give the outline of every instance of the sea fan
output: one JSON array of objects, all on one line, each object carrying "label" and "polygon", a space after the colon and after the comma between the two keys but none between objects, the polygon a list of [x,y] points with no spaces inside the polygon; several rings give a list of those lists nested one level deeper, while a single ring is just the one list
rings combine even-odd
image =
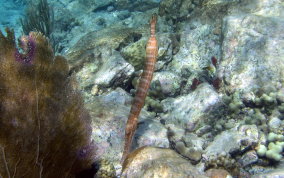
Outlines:
[{"label": "sea fan", "polygon": [[53,51],[46,38],[41,34],[37,32],[31,32],[28,37],[21,38],[22,53],[20,53],[16,47],[13,31],[6,30],[8,36],[4,36],[0,31],[0,177],[22,177],[35,178],[75,177],[76,174],[85,168],[91,166],[93,155],[93,147],[90,137],[91,132],[89,115],[85,112],[83,101],[79,92],[74,89],[73,84],[73,78],[68,75],[69,69],[66,60],[62,57],[53,55]]}]

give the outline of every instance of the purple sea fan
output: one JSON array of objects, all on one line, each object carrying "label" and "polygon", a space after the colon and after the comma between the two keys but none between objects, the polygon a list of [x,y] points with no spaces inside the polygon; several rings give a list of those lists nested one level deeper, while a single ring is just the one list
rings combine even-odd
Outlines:
[{"label": "purple sea fan", "polygon": [[16,61],[20,62],[24,64],[32,64],[35,54],[36,49],[36,45],[35,41],[31,35],[27,36],[25,36],[21,37],[20,42],[20,47],[22,48],[23,52],[24,53],[20,53],[18,49],[16,49],[15,55]]}]

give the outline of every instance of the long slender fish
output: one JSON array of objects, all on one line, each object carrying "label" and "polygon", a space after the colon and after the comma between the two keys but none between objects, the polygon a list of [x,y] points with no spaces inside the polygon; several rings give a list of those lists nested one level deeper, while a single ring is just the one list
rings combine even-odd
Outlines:
[{"label": "long slender fish", "polygon": [[125,141],[123,154],[121,162],[122,161],[123,163],[125,159],[128,154],[129,154],[134,134],[136,130],[138,121],[138,117],[144,104],[148,89],[149,89],[155,67],[155,65],[158,53],[158,43],[155,35],[155,31],[157,20],[157,15],[153,13],[150,23],[150,37],[147,43],[146,50],[146,60],[144,66],[143,72],[139,82],[135,97],[132,104],[125,131]]}]

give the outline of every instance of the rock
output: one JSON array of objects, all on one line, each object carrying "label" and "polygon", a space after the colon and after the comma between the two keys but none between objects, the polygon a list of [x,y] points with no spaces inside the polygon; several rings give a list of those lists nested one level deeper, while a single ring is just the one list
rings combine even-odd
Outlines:
[{"label": "rock", "polygon": [[84,6],[85,6],[86,9],[88,9],[88,11],[92,11],[94,12],[100,10],[107,10],[108,6],[112,4],[112,0],[106,0],[102,1],[98,0],[79,0],[80,3]]},{"label": "rock", "polygon": [[174,19],[181,19],[188,16],[193,10],[195,7],[194,3],[192,2],[195,0],[165,0],[163,1],[162,1],[159,7],[159,15],[162,16],[166,16],[167,18]]},{"label": "rock", "polygon": [[94,178],[115,178],[116,176],[115,168],[114,167],[110,161],[102,159],[103,160],[100,160],[95,163],[95,167],[97,170],[96,175],[95,173]]},{"label": "rock", "polygon": [[210,177],[211,178],[228,178],[232,177],[226,170],[222,169],[210,169],[206,171],[206,176]]},{"label": "rock", "polygon": [[257,15],[263,16],[266,17],[279,17],[284,16],[283,9],[283,4],[281,4],[281,0],[271,1],[261,0],[257,0],[256,3],[253,4],[259,7],[257,8],[253,8],[249,10],[254,11],[256,12],[253,12]]},{"label": "rock", "polygon": [[109,57],[104,59],[101,64],[96,62],[89,65],[84,65],[84,66],[81,70],[77,72],[76,76],[79,81],[80,86],[83,90],[87,90],[91,87],[95,86],[99,89],[102,89],[110,87],[116,87],[121,86],[119,87],[124,87],[129,80],[131,75],[134,71],[133,67],[122,58],[118,52],[114,51],[113,52]]},{"label": "rock", "polygon": [[219,55],[220,45],[218,41],[218,36],[214,35],[212,32],[215,27],[211,24],[203,24],[200,22],[193,21],[193,23],[185,24],[182,31],[180,35],[180,46],[179,50],[175,56],[174,54],[172,61],[168,65],[169,70],[173,71],[180,76],[184,70],[187,69],[189,74],[195,74],[204,72],[204,68],[207,67],[210,62],[212,55],[219,59]]},{"label": "rock", "polygon": [[145,59],[146,55],[146,50],[145,48],[148,38],[144,37],[134,43],[132,43],[125,47],[121,50],[121,53],[124,58],[125,59],[131,64],[135,67],[136,70],[140,70],[143,69]]},{"label": "rock", "polygon": [[240,158],[238,162],[244,167],[245,167],[252,164],[257,162],[258,161],[258,157],[256,151],[252,150],[252,151],[247,152]]},{"label": "rock", "polygon": [[155,72],[153,79],[153,83],[155,82],[159,82],[161,90],[160,96],[166,97],[169,96],[173,96],[177,94],[180,90],[180,86],[181,82],[180,77],[173,72],[167,71],[164,71],[160,72]]},{"label": "rock", "polygon": [[215,137],[213,142],[211,142],[205,151],[204,156],[209,158],[210,157],[214,159],[218,157],[220,155],[225,154],[227,155],[251,146],[256,145],[257,142],[258,144],[258,138],[259,134],[256,126],[254,125],[244,125],[237,129],[237,127],[236,127],[226,131],[224,131],[220,134]]},{"label": "rock", "polygon": [[142,36],[140,31],[130,28],[126,28],[119,25],[108,28],[98,31],[93,31],[88,33],[78,40],[78,42],[66,52],[68,57],[68,61],[70,65],[71,70],[77,71],[88,64],[92,63],[96,64],[98,69],[102,65],[105,60],[110,57],[115,50],[120,48],[120,46],[126,43],[130,43],[131,39],[135,37],[135,38],[139,38]]},{"label": "rock", "polygon": [[159,3],[162,0],[142,0],[138,1],[126,0],[116,0],[115,2],[114,0],[114,5],[118,10],[122,10],[127,9],[133,11],[145,11],[154,8],[158,7]]},{"label": "rock", "polygon": [[205,125],[196,130],[196,134],[199,136],[201,136],[211,131],[212,129],[213,128],[209,125]]},{"label": "rock", "polygon": [[158,147],[169,148],[169,141],[167,137],[167,129],[159,122],[154,120],[148,119],[140,122],[139,123],[137,130],[135,134],[136,146],[134,147],[138,148],[144,146],[154,146]]},{"label": "rock", "polygon": [[131,105],[132,101],[132,97],[124,90],[120,88],[116,88],[116,89],[110,92],[106,93],[103,94],[98,97],[102,103],[107,104],[123,105]]},{"label": "rock", "polygon": [[273,117],[269,120],[268,125],[269,126],[271,130],[276,130],[280,129],[282,121],[278,118],[277,117]]},{"label": "rock", "polygon": [[202,157],[203,149],[204,143],[205,145],[205,140],[192,133],[184,133],[184,131],[173,126],[174,125],[169,125],[168,130],[168,138],[170,142],[172,147],[180,154],[185,157],[191,160],[191,161],[198,162]]},{"label": "rock", "polygon": [[252,178],[258,178],[263,177],[267,178],[265,177],[270,178],[280,178],[284,177],[284,173],[283,169],[275,169],[277,170],[272,170],[271,172],[271,170],[267,173],[260,174],[254,175],[253,174]]},{"label": "rock", "polygon": [[184,138],[182,138],[185,143],[186,146],[189,147],[194,147],[200,150],[202,150],[204,146],[205,140],[200,137],[199,137],[195,134],[191,133],[187,133],[182,137]]},{"label": "rock", "polygon": [[[125,127],[128,116],[130,109],[130,97],[125,91],[121,89],[117,89],[117,90],[94,97],[92,101],[91,101],[86,105],[87,109],[90,113],[92,121],[92,138],[96,144],[96,156],[103,159],[110,160],[114,165],[117,170],[120,166],[120,160],[122,155],[122,151],[124,142]],[[140,122],[154,117],[143,109],[142,109],[139,119]]]},{"label": "rock", "polygon": [[216,6],[227,5],[231,3],[237,2],[239,0],[212,0],[208,2],[209,3],[205,5],[209,6]]},{"label": "rock", "polygon": [[238,15],[234,16],[229,16],[224,19],[223,31],[224,35],[222,61],[220,65],[220,76],[224,78],[229,87],[228,88],[229,91],[233,91],[236,89],[241,90],[245,93],[252,92],[261,88],[262,92],[269,93],[276,90],[279,82],[278,80],[283,75],[280,71],[284,71],[284,52],[280,48],[284,43],[282,30],[284,27],[284,22],[283,18],[273,17],[265,17],[253,15]]},{"label": "rock", "polygon": [[70,49],[67,55],[68,56],[72,71],[77,71],[77,77],[79,80],[81,88],[85,90],[95,85],[97,85],[99,89],[104,88],[120,86],[121,87],[125,87],[131,76],[135,69],[127,62],[123,59],[119,52],[115,50],[122,44],[126,42],[132,36],[140,35],[139,34],[130,29],[123,29],[116,28],[111,30],[107,29],[97,32],[92,32],[88,34],[81,38],[77,44]]},{"label": "rock", "polygon": [[183,143],[185,142],[180,141],[178,142],[176,142],[174,147],[177,151],[179,153],[183,156],[193,161],[197,162],[201,159],[202,153],[202,149],[200,149],[193,147],[188,147]]},{"label": "rock", "polygon": [[[103,64],[100,67],[100,68],[95,74],[92,78],[93,82],[94,85],[98,85],[98,86],[106,88],[106,87],[110,87],[125,86],[129,79],[130,79],[131,75],[134,71],[133,67],[128,63],[120,56],[119,52],[114,51],[110,57],[105,59]],[[80,74],[79,72],[78,75]]]},{"label": "rock", "polygon": [[165,178],[172,177],[185,177],[192,178],[196,177],[201,178],[206,177],[203,173],[198,171],[194,166],[192,166],[190,162],[180,157],[177,153],[172,150],[152,147],[143,147],[136,150],[129,155],[123,164],[122,178],[127,177],[142,177],[140,178],[153,177]]},{"label": "rock", "polygon": [[[195,161],[199,161],[202,157],[203,149],[205,142],[205,140],[192,133],[186,133],[182,138],[183,143],[184,147],[185,147],[183,152],[181,152],[182,150],[179,151],[182,155],[190,159],[191,160]],[[177,147],[177,144],[176,145]]]},{"label": "rock", "polygon": [[[146,56],[146,48],[145,48],[149,37],[149,33],[145,33],[143,37],[142,37],[137,41],[128,45],[123,48],[122,47],[121,53],[124,58],[125,59],[131,64],[135,67],[136,70],[140,70],[143,69],[144,64]],[[156,36],[156,37],[159,43],[158,42],[159,47],[158,54],[158,58],[157,62],[155,66],[155,69],[161,69],[165,63],[169,62],[170,59],[171,61],[173,48],[177,46],[176,42],[175,35],[174,35],[166,33],[159,34],[159,32]]]},{"label": "rock", "polygon": [[160,115],[162,116],[160,117],[166,121],[166,125],[171,124],[173,124],[181,128],[186,128],[190,125],[199,122],[201,122],[202,116],[205,112],[209,112],[212,107],[220,102],[220,99],[218,95],[213,88],[210,87],[210,85],[204,83],[199,86],[196,90],[191,93],[187,94],[189,95],[180,96],[176,98],[168,98],[162,101],[163,106],[164,110],[164,114]]},{"label": "rock", "polygon": [[277,92],[276,96],[278,101],[282,103],[284,103],[284,88],[282,88]]}]

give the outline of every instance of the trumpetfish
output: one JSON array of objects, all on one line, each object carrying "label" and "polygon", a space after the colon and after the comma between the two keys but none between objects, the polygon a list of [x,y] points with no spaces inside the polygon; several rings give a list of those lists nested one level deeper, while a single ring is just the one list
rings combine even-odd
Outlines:
[{"label": "trumpetfish", "polygon": [[138,118],[142,108],[144,105],[145,100],[153,75],[157,58],[158,52],[158,43],[155,34],[157,19],[157,15],[153,14],[150,21],[150,37],[147,43],[146,48],[146,58],[143,71],[141,76],[131,108],[128,118],[125,131],[125,138],[124,149],[122,158],[121,162],[123,163],[127,155],[129,154],[134,134],[136,130],[138,122]]}]

